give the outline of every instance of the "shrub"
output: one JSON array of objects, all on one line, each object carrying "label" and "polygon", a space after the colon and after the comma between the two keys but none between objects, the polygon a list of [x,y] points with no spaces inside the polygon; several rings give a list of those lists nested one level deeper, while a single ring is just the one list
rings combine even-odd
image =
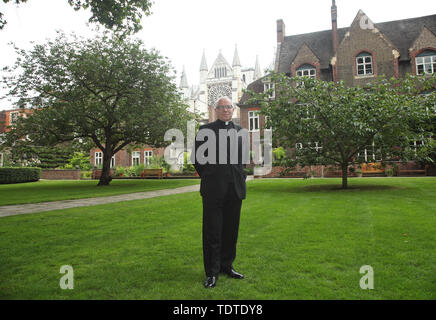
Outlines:
[{"label": "shrub", "polygon": [[146,165],[146,168],[154,169],[158,169],[160,168],[167,169],[163,171],[168,171],[169,167],[170,167],[169,164],[167,164],[163,156],[157,156],[157,155],[151,157],[148,165]]},{"label": "shrub", "polygon": [[69,158],[69,163],[64,166],[65,169],[74,169],[78,167],[82,170],[86,171],[91,170],[93,166],[90,162],[90,160],[89,156],[82,152],[74,152],[74,153],[70,159]]},{"label": "shrub", "polygon": [[287,160],[286,159],[286,153],[283,147],[279,147],[274,149],[273,150],[273,166],[281,166],[283,161]]},{"label": "shrub", "polygon": [[126,170],[125,168],[121,166],[117,166],[115,170],[115,174],[114,175],[118,177],[123,176],[127,175],[126,174]]},{"label": "shrub", "polygon": [[186,152],[184,152],[184,157],[183,172],[194,173],[196,172],[194,165],[190,163],[188,163],[188,153]]},{"label": "shrub", "polygon": [[25,168],[9,167],[0,168],[0,184],[6,184],[17,183],[28,182],[39,181],[41,174],[41,168],[23,167]]},{"label": "shrub", "polygon": [[92,171],[81,171],[80,176],[81,179],[91,179],[92,175]]},{"label": "shrub", "polygon": [[138,164],[140,165],[133,166],[133,176],[135,176],[139,177],[144,169],[145,169],[145,165],[143,164]]}]

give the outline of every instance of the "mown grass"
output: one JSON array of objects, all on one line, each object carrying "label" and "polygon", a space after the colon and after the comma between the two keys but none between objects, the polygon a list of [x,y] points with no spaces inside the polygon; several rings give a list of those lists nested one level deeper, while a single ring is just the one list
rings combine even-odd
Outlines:
[{"label": "mown grass", "polygon": [[199,179],[176,179],[168,180],[146,179],[142,180],[138,179],[130,180],[113,180],[109,186],[97,186],[98,180],[61,180],[57,181],[51,180],[41,180],[37,182],[22,183],[16,184],[0,184],[0,205],[9,205],[16,204],[35,203],[49,201],[66,200],[87,198],[108,196],[138,192],[151,191],[162,189],[167,189],[181,187],[200,183]]},{"label": "mown grass", "polygon": [[[0,218],[0,298],[5,299],[436,299],[436,260],[434,247],[436,234],[436,178],[363,178],[350,180],[350,190],[337,190],[340,179],[284,180],[257,180],[248,182],[247,198],[243,204],[235,268],[247,277],[242,280],[233,280],[221,275],[215,288],[204,289],[202,283],[205,277],[202,264],[201,225],[202,213],[201,198],[198,192],[98,206]],[[59,270],[62,265],[71,265],[74,270],[74,290],[62,290],[59,286],[60,275]],[[374,271],[374,290],[362,290],[359,285],[362,276],[359,272],[362,265],[370,265]]]}]

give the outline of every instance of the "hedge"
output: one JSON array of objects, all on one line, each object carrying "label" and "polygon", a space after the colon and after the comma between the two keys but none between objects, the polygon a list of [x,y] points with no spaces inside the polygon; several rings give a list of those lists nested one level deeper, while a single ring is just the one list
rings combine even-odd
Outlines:
[{"label": "hedge", "polygon": [[0,184],[8,184],[26,182],[38,181],[41,176],[41,168],[35,168],[29,167],[19,168],[5,167],[0,169]]}]

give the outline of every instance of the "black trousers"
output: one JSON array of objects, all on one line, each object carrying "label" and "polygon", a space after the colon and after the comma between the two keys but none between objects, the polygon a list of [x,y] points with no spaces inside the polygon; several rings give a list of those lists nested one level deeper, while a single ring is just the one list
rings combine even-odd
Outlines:
[{"label": "black trousers", "polygon": [[237,197],[233,183],[229,183],[224,198],[203,197],[203,253],[204,265],[206,276],[217,276],[220,270],[227,270],[231,268],[236,256],[236,246],[238,235],[240,215],[242,200]]}]

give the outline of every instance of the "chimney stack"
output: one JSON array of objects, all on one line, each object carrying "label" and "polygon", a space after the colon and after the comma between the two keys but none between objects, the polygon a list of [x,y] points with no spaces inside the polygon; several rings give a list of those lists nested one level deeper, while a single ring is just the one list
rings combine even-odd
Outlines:
[{"label": "chimney stack", "polygon": [[282,19],[278,19],[280,20],[277,20],[277,43],[282,43],[284,42],[285,32],[285,25]]},{"label": "chimney stack", "polygon": [[335,1],[336,0],[332,0],[331,12],[332,26],[332,37],[333,51],[335,55],[339,44],[337,24],[337,7]]}]

